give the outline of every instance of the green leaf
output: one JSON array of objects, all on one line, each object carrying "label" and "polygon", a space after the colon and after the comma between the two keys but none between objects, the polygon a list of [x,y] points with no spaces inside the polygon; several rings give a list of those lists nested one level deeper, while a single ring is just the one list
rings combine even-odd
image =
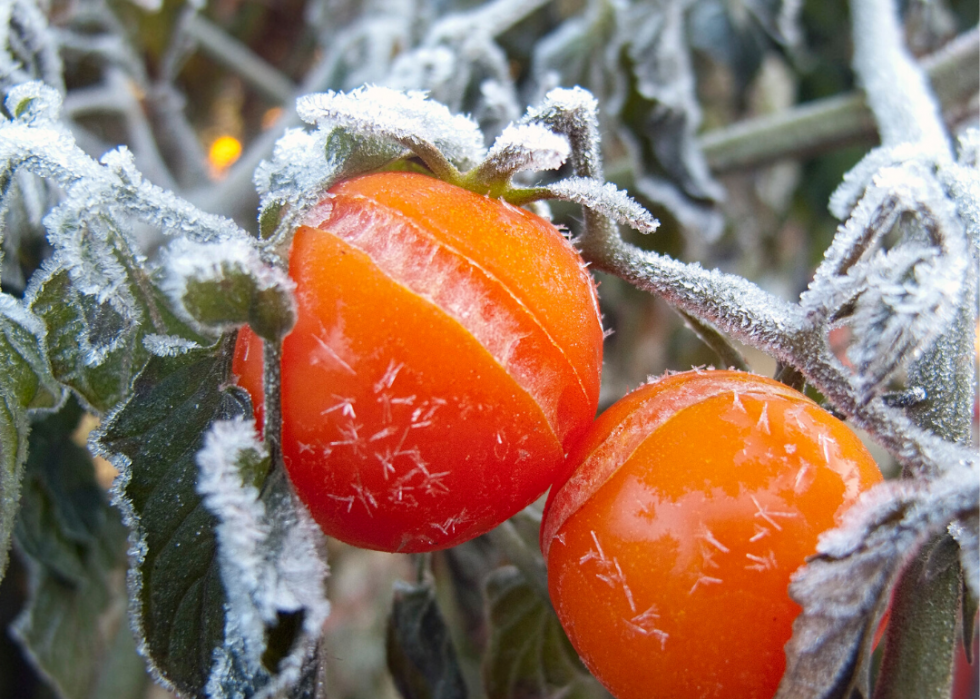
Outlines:
[{"label": "green leaf", "polygon": [[246,323],[262,338],[276,342],[291,330],[296,318],[292,292],[294,285],[285,272],[262,261],[257,251],[245,240],[228,240],[216,243],[199,243],[179,239],[169,249],[167,287],[174,304],[185,311],[188,317],[208,331],[218,333],[236,328]]},{"label": "green leaf", "polygon": [[204,506],[196,490],[197,470],[195,456],[202,446],[205,434],[214,421],[250,415],[249,399],[238,389],[226,385],[231,354],[225,348],[191,350],[176,357],[152,357],[134,384],[132,399],[106,421],[97,442],[121,471],[124,484],[118,495],[139,553],[129,576],[136,626],[146,654],[159,678],[185,695],[202,696],[211,672],[214,652],[224,645],[226,593],[222,584],[216,551],[215,518]]},{"label": "green leaf", "polygon": [[10,391],[19,405],[30,409],[53,408],[61,401],[63,391],[52,375],[46,357],[41,354],[41,339],[44,327],[17,300],[5,294],[0,294],[0,365],[4,374],[5,387]]},{"label": "green leaf", "polygon": [[488,699],[508,699],[561,696],[565,699],[595,699],[609,696],[584,666],[572,647],[551,608],[535,591],[515,566],[506,566],[496,570],[488,577],[486,586],[491,624],[491,633],[483,668],[484,684]]},{"label": "green leaf", "polygon": [[27,606],[11,628],[35,666],[66,699],[96,699],[110,696],[116,699],[136,699],[145,693],[148,680],[144,661],[139,657],[126,616],[128,601],[125,586],[127,535],[117,510],[110,507],[94,476],[94,470],[89,454],[70,439],[82,411],[73,400],[60,412],[36,424],[31,434],[22,505],[14,534],[20,551],[26,558],[31,581]]},{"label": "green leaf", "polygon": [[[36,275],[41,281],[31,288],[30,307],[47,328],[44,343],[55,379],[75,390],[95,412],[105,413],[127,398],[132,382],[151,356],[148,340],[158,339],[193,347],[212,343],[173,313],[164,295],[133,256],[118,233],[109,233],[106,241],[82,238],[88,244],[80,245],[82,258],[69,263],[67,254],[59,254]],[[83,279],[75,283],[76,273]]]},{"label": "green leaf", "polygon": [[17,300],[5,294],[0,294],[0,580],[5,571],[11,536],[18,508],[23,467],[27,452],[28,421],[27,416],[29,409],[54,407],[61,400],[62,390],[50,374],[46,359],[39,353],[41,325]]},{"label": "green leaf", "polygon": [[226,633],[224,646],[214,654],[207,692],[211,697],[276,696],[284,689],[291,688],[316,664],[316,647],[330,608],[325,589],[327,567],[321,553],[325,546],[324,536],[295,495],[283,467],[270,470],[271,462],[267,448],[258,439],[253,420],[240,419],[215,422],[205,437],[203,448],[195,455],[199,471],[197,488],[206,506],[218,519],[216,530],[218,562],[226,595],[225,614]]},{"label": "green leaf", "polygon": [[397,687],[405,699],[465,699],[467,692],[447,626],[436,602],[434,589],[428,584],[413,585],[399,581],[395,586],[393,608],[388,624],[386,645],[388,666]]},{"label": "green leaf", "polygon": [[109,303],[95,296],[78,292],[71,282],[68,270],[54,266],[36,289],[32,297],[31,308],[46,324],[45,346],[54,375],[60,382],[72,388],[96,411],[105,412],[124,398],[134,377],[150,356],[142,342],[143,333],[133,319],[126,319]]},{"label": "green leaf", "polygon": [[27,451],[28,422],[26,412],[9,397],[7,391],[2,389],[6,381],[5,375],[0,374],[0,579],[6,570],[10,541],[19,504],[22,473]]}]

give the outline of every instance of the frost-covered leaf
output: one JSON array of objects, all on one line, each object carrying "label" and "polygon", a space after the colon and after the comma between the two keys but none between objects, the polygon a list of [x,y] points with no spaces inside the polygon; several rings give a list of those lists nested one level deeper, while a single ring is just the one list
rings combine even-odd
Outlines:
[{"label": "frost-covered leaf", "polygon": [[685,14],[690,2],[670,2],[666,3],[638,3],[630,6],[622,25],[623,39],[633,63],[636,91],[651,104],[642,121],[632,129],[638,137],[648,139],[648,145],[657,161],[674,181],[690,196],[699,199],[719,200],[724,196],[720,186],[712,178],[694,136],[702,119],[695,88],[695,78],[687,41]]},{"label": "frost-covered leaf", "polygon": [[398,581],[395,586],[392,612],[388,621],[386,640],[387,664],[396,686],[404,699],[465,699],[467,692],[447,626],[437,604],[433,587],[428,584],[411,584]]},{"label": "frost-covered leaf", "polygon": [[545,188],[553,198],[574,202],[589,208],[610,218],[621,224],[626,225],[642,233],[653,233],[660,224],[649,212],[612,184],[588,178],[570,178],[550,184]]},{"label": "frost-covered leaf", "polygon": [[29,409],[53,408],[61,401],[62,389],[51,374],[47,359],[41,349],[44,326],[23,306],[22,302],[6,294],[0,294],[0,359],[5,390],[9,389],[19,405]]},{"label": "frost-covered leaf", "polygon": [[174,315],[149,274],[134,231],[141,226],[197,240],[231,240],[246,236],[232,221],[205,213],[144,180],[134,166],[131,154],[124,148],[107,153],[99,164],[83,153],[66,130],[52,121],[61,97],[52,89],[36,82],[17,87],[7,98],[8,106],[21,116],[0,124],[0,172],[30,171],[63,189],[62,202],[43,219],[56,254],[38,273],[26,295],[31,309],[48,327],[45,342],[56,378],[75,389],[97,411],[105,411],[121,399],[149,353],[143,341],[146,335],[171,336],[198,344],[201,336]]},{"label": "frost-covered leaf", "polygon": [[282,468],[270,473],[270,460],[264,445],[259,442],[252,420],[239,419],[213,422],[197,458],[200,469],[198,488],[206,507],[217,517],[217,554],[226,596],[224,647],[216,649],[205,693],[212,697],[270,697],[298,684],[315,658],[315,650],[330,607],[325,595],[326,568],[323,535],[294,494]]},{"label": "frost-covered leaf", "polygon": [[174,306],[183,311],[191,322],[199,326],[204,333],[229,330],[247,323],[259,336],[272,341],[281,339],[292,327],[295,321],[295,309],[292,294],[295,284],[283,271],[263,263],[256,249],[243,240],[231,240],[220,243],[196,243],[180,239],[168,248],[165,288]]},{"label": "frost-covered leaf", "polygon": [[272,246],[288,243],[287,234],[291,232],[309,209],[321,201],[329,187],[338,181],[376,170],[406,153],[405,147],[378,136],[358,134],[346,128],[336,127],[322,127],[311,133],[298,129],[290,129],[277,141],[271,161],[263,161],[256,170],[254,182],[261,196],[260,231],[262,239]]},{"label": "frost-covered leaf", "polygon": [[489,576],[486,586],[491,624],[491,635],[484,659],[483,674],[485,690],[489,699],[518,699],[524,697],[548,697],[559,696],[569,699],[601,699],[609,696],[582,664],[566,636],[553,610],[514,567],[508,566],[497,569]]},{"label": "frost-covered leaf", "polygon": [[906,360],[915,356],[916,351],[925,347],[941,333],[928,330],[926,326],[932,323],[948,326],[944,305],[956,297],[955,280],[941,288],[935,281],[942,280],[945,272],[944,262],[935,248],[908,244],[876,255],[870,265],[864,280],[866,286],[854,303],[853,323],[860,331],[857,340],[849,349],[848,356],[857,368],[860,382],[865,386],[865,396],[884,383]]},{"label": "frost-covered leaf", "polygon": [[444,105],[428,99],[424,93],[400,91],[378,86],[359,88],[349,93],[330,92],[304,96],[297,101],[297,113],[306,123],[337,125],[359,135],[383,137],[412,150],[425,159],[430,154],[439,153],[460,170],[469,170],[485,157],[482,135],[476,123],[463,115],[453,115]]},{"label": "frost-covered leaf", "polygon": [[121,699],[136,699],[144,695],[148,682],[144,661],[138,656],[127,618],[128,602],[125,588],[126,532],[117,510],[109,506],[104,493],[95,481],[93,464],[87,452],[70,439],[82,411],[73,400],[59,412],[32,426],[22,505],[15,533],[19,551],[28,565],[30,585],[27,605],[11,629],[33,664],[65,699],[98,699],[111,696]]},{"label": "frost-covered leaf", "polygon": [[141,649],[159,678],[186,694],[200,696],[208,683],[216,652],[224,646],[227,596],[222,582],[215,534],[216,518],[206,507],[196,490],[198,470],[195,457],[203,445],[206,432],[215,421],[247,416],[250,411],[247,397],[234,387],[226,388],[230,360],[227,347],[223,352],[196,349],[175,357],[151,357],[134,385],[132,398],[108,418],[101,429],[96,444],[121,472],[115,495],[130,531],[129,593],[133,601],[131,611]]},{"label": "frost-covered leaf", "polygon": [[29,426],[26,411],[6,388],[6,379],[0,374],[0,580],[5,572],[13,529],[18,510],[24,461],[27,453],[27,441]]},{"label": "frost-covered leaf", "polygon": [[594,96],[586,90],[577,87],[570,89],[559,88],[549,91],[540,105],[529,108],[521,123],[528,124],[540,124],[555,132],[568,138],[570,149],[568,160],[573,172],[580,177],[589,177],[598,179],[602,177],[601,155],[599,149],[598,103]]},{"label": "frost-covered leaf", "polygon": [[45,349],[50,360],[53,373],[57,380],[73,389],[96,411],[104,412],[124,398],[131,382],[150,355],[140,339],[145,330],[131,318],[127,318],[108,302],[100,300],[98,296],[79,292],[71,281],[68,270],[50,264],[30,290],[30,309],[48,328],[43,337]]},{"label": "frost-covered leaf", "polygon": [[[618,2],[614,0],[591,0],[583,14],[569,19],[536,45],[531,69],[540,86],[579,85],[594,94],[602,105],[602,131],[611,152],[617,153],[619,167],[628,167],[634,182],[646,181],[645,196],[672,212],[689,234],[709,239],[721,233],[721,217],[711,209],[723,196],[722,188],[712,179],[694,136],[701,120],[684,20],[692,2]],[[601,172],[575,169],[576,175],[601,177]],[[581,145],[572,140],[573,153],[582,152]],[[591,147],[595,154],[598,158],[597,141]]]},{"label": "frost-covered leaf", "polygon": [[0,294],[0,580],[5,572],[11,535],[18,509],[23,465],[27,453],[28,411],[32,409],[46,409],[55,407],[62,398],[62,389],[52,377],[41,348],[42,326],[23,306],[21,302],[5,294]]},{"label": "frost-covered leaf", "polygon": [[789,594],[804,608],[794,624],[794,635],[786,647],[787,668],[776,699],[805,696],[820,699],[833,697],[850,698],[852,688],[867,693],[871,645],[879,617],[887,607],[891,585],[905,563],[928,538],[942,532],[950,521],[980,508],[980,460],[971,454],[951,467],[936,481],[902,481],[882,483],[867,494],[846,514],[842,526],[821,536],[816,557],[794,575]]},{"label": "frost-covered leaf", "polygon": [[[849,354],[858,367],[856,381],[863,400],[868,400],[883,388],[889,378],[909,361],[917,357],[951,326],[968,285],[969,250],[962,220],[927,166],[915,162],[877,170],[864,194],[840,229],[800,303],[805,313],[813,319],[835,319],[841,315],[853,315],[855,342]],[[884,250],[886,236],[897,231],[898,241]]]},{"label": "frost-covered leaf", "polygon": [[96,443],[122,472],[115,493],[131,530],[131,566],[129,578],[137,636],[156,676],[185,695],[221,697],[262,697],[308,679],[315,644],[329,607],[322,588],[326,569],[319,553],[319,532],[294,497],[281,471],[267,479],[269,460],[254,434],[247,395],[227,385],[231,349],[226,341],[219,349],[196,349],[174,357],[152,357],[134,385],[132,399],[107,419]]},{"label": "frost-covered leaf", "polygon": [[517,172],[528,170],[533,171],[556,170],[564,163],[569,154],[568,141],[563,137],[538,124],[509,125],[496,140],[489,152],[486,159],[477,170],[477,179],[484,182],[508,181]]},{"label": "frost-covered leaf", "polygon": [[50,30],[41,4],[33,0],[8,0],[0,4],[0,90],[37,78],[56,88],[63,89],[62,66],[56,34]]}]

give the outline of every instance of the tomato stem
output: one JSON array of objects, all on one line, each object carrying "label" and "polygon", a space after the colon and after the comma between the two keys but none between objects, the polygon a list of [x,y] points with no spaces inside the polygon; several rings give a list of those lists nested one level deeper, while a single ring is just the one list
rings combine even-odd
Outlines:
[{"label": "tomato stem", "polygon": [[551,605],[551,601],[548,589],[547,576],[547,571],[541,556],[527,544],[511,521],[508,520],[489,532],[488,536],[493,544],[502,551],[514,566],[518,568],[529,584],[541,598]]},{"label": "tomato stem", "polygon": [[956,633],[957,610],[961,592],[960,565],[955,560],[938,574],[929,575],[927,570],[932,551],[941,543],[935,539],[924,547],[903,572],[894,593],[884,655],[873,699],[945,699],[950,696]]},{"label": "tomato stem", "polygon": [[281,365],[282,351],[281,340],[272,341],[263,339],[264,385],[264,416],[263,433],[265,442],[269,450],[273,470],[281,466],[281,427],[282,423],[281,398]]}]

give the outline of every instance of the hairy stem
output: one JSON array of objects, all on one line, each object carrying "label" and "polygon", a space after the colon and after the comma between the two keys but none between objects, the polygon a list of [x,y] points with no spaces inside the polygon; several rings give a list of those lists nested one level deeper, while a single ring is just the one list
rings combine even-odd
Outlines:
[{"label": "hairy stem", "polygon": [[[942,699],[949,696],[952,678],[953,637],[960,600],[960,565],[952,563],[939,575],[926,576],[926,548],[900,575],[892,607],[892,622],[875,699]],[[896,8],[890,0],[854,0],[851,5],[855,51],[854,66],[878,125],[883,144],[917,143],[947,157],[952,156],[937,103],[930,92],[925,75],[905,48]],[[909,369],[909,386],[925,388],[927,399],[921,408],[910,412],[916,425],[952,442],[969,439],[969,412],[972,405],[972,369],[960,370],[966,315],[972,330],[972,312],[961,308],[957,324]],[[966,305],[973,305],[973,294],[966,294]]]}]

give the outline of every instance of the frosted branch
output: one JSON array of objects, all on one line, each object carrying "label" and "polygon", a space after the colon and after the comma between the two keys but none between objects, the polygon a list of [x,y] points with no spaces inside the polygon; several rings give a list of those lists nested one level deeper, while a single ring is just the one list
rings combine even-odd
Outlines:
[{"label": "frosted branch", "polygon": [[852,0],[851,5],[854,51],[854,68],[867,95],[869,104],[878,124],[883,144],[887,146],[907,142],[922,143],[939,152],[949,153],[949,146],[938,105],[927,83],[925,75],[902,42],[903,33],[893,0]]}]

